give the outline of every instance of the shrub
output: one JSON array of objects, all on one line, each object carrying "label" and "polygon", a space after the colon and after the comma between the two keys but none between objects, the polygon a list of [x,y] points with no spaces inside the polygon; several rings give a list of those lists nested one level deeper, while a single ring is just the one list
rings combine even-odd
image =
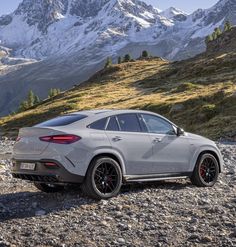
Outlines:
[{"label": "shrub", "polygon": [[144,50],[142,53],[141,57],[144,58],[148,58],[149,56],[149,55],[148,51]]},{"label": "shrub", "polygon": [[127,62],[131,61],[131,55],[130,54],[126,54],[124,57],[123,62]]},{"label": "shrub", "polygon": [[188,82],[184,83],[183,83],[178,86],[174,91],[176,93],[178,93],[191,90],[198,88],[198,86],[192,83]]}]

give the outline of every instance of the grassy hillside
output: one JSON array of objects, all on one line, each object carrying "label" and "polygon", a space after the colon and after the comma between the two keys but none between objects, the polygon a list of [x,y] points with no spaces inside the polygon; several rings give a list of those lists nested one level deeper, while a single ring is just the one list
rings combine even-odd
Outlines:
[{"label": "grassy hillside", "polygon": [[66,112],[88,109],[119,108],[145,109],[160,113],[169,118],[187,130],[202,134],[213,138],[217,138],[231,132],[235,131],[236,121],[236,73],[235,68],[236,58],[236,54],[227,54],[212,58],[200,58],[183,62],[171,63],[158,59],[154,59],[147,61],[141,61],[113,66],[98,73],[85,83],[59,95],[53,99],[45,101],[41,104],[23,113],[1,119],[1,126],[5,131],[16,130],[23,126],[30,126],[39,122]]},{"label": "grassy hillside", "polygon": [[171,63],[158,58],[146,60],[140,60],[135,62],[118,65],[114,65],[97,73],[87,82],[42,103],[25,112],[3,118],[0,121],[1,128],[5,132],[12,131],[16,131],[23,126],[31,126],[37,123],[64,113],[88,109],[103,109],[114,108],[125,109],[125,108],[150,110],[161,114],[170,119],[186,130],[207,136],[214,139],[224,136],[232,136],[236,134],[236,52],[228,52],[212,55],[204,54],[192,59],[184,61]]}]

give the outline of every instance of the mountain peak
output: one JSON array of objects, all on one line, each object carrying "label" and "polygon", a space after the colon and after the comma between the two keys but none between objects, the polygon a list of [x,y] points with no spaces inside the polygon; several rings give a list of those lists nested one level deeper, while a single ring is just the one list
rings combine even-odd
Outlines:
[{"label": "mountain peak", "polygon": [[187,14],[183,11],[174,7],[169,7],[169,8],[161,12],[160,14],[165,17],[172,20],[177,21],[185,21],[187,17]]}]

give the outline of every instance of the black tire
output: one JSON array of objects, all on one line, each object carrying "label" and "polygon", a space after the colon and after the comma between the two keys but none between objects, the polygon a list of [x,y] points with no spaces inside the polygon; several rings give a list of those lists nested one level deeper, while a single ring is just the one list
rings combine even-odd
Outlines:
[{"label": "black tire", "polygon": [[86,195],[95,199],[109,199],[109,198],[117,196],[119,194],[121,186],[122,186],[122,172],[120,167],[118,163],[113,159],[112,158],[103,156],[95,159],[92,161],[88,169],[84,183],[82,185],[82,189],[85,195]]},{"label": "black tire", "polygon": [[43,192],[50,193],[54,193],[59,192],[64,190],[64,186],[60,185],[49,184],[43,183],[39,183],[35,182],[34,184],[37,189]]},{"label": "black tire", "polygon": [[219,165],[217,159],[212,155],[208,153],[207,153],[200,155],[200,156],[197,161],[194,171],[191,178],[191,182],[195,185],[199,187],[212,187],[217,181],[219,174]]}]

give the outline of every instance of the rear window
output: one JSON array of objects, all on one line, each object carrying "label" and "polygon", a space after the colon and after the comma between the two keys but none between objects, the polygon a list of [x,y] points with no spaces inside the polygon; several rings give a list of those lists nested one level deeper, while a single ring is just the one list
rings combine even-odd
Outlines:
[{"label": "rear window", "polygon": [[66,115],[55,118],[44,122],[37,125],[35,126],[38,127],[49,127],[64,126],[68,125],[83,119],[87,117],[86,115],[78,114],[73,114],[69,115]]}]

